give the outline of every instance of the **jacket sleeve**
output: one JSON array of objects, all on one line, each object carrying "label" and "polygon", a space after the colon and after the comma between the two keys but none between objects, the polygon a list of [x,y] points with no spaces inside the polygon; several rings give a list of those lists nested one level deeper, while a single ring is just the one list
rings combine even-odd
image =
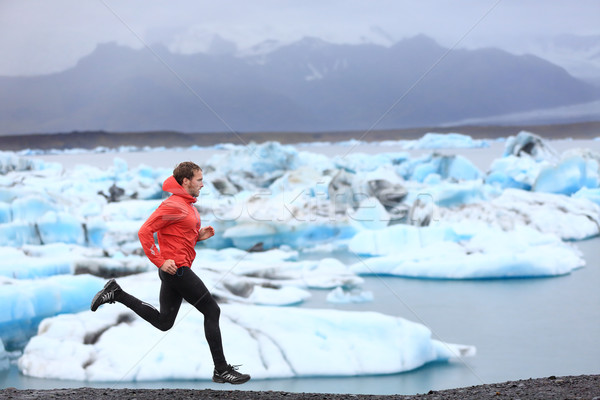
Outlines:
[{"label": "jacket sleeve", "polygon": [[141,243],[144,252],[153,264],[160,268],[164,264],[165,260],[162,256],[160,251],[155,242],[154,234],[173,222],[173,218],[169,217],[171,213],[168,209],[171,208],[161,205],[154,211],[141,227],[138,232],[138,237]]}]

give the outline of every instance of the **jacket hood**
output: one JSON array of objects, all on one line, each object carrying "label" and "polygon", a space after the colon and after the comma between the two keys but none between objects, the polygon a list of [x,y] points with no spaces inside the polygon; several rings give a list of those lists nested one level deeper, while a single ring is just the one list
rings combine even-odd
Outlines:
[{"label": "jacket hood", "polygon": [[197,199],[189,194],[176,180],[173,175],[171,176],[164,181],[162,186],[162,190],[184,198],[187,201],[192,202],[196,202]]}]

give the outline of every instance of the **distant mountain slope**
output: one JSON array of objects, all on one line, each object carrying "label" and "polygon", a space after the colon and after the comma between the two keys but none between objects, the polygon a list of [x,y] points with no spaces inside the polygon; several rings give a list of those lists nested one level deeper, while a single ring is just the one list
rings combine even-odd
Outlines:
[{"label": "distant mountain slope", "polygon": [[239,131],[312,131],[360,129],[385,129],[439,124],[447,121],[482,117],[586,102],[600,98],[597,88],[573,78],[561,68],[534,56],[517,56],[495,49],[448,51],[429,38],[419,36],[396,43],[389,48],[375,45],[334,45],[317,39],[307,38],[269,53],[242,58],[219,54],[175,55],[162,48],[153,49],[163,61],[147,50],[135,50],[113,44],[102,45],[73,68],[57,74],[33,77],[0,77],[0,134],[63,132],[75,130],[140,131],[168,129],[186,132]]}]

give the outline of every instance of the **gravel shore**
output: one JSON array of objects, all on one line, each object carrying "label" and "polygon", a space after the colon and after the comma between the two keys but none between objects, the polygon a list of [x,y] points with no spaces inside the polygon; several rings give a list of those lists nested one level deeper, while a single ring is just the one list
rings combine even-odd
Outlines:
[{"label": "gravel shore", "polygon": [[67,400],[92,399],[133,399],[140,400],[179,399],[266,400],[284,399],[288,400],[311,399],[337,400],[348,399],[358,400],[425,399],[471,400],[480,399],[571,399],[600,400],[600,375],[584,375],[580,376],[552,377],[505,382],[439,391],[432,391],[426,394],[408,395],[367,395],[312,393],[296,393],[272,391],[244,391],[243,386],[238,390],[222,390],[162,389],[124,389],[86,388],[43,390],[19,390],[12,388],[0,389],[0,399],[12,399],[16,400],[35,399],[49,399],[58,398]]}]

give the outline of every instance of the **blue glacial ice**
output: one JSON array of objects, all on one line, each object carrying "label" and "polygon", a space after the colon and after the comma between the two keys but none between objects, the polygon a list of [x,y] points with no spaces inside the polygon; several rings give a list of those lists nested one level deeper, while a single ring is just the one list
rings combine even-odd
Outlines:
[{"label": "blue glacial ice", "polygon": [[598,188],[599,184],[599,178],[598,174],[599,166],[597,159],[585,159],[580,156],[573,156],[562,160],[555,166],[551,166],[541,169],[537,177],[533,186],[533,191],[571,195],[584,188],[589,189]]},{"label": "blue glacial ice", "polygon": [[579,190],[572,195],[573,198],[584,199],[590,200],[591,201],[598,205],[600,205],[600,188],[597,188],[589,189],[585,187]]},{"label": "blue glacial ice", "polygon": [[354,264],[350,269],[359,274],[391,275],[415,278],[448,279],[477,279],[538,277],[562,275],[585,265],[583,257],[571,244],[562,242],[556,235],[542,233],[526,226],[519,226],[509,232],[491,228],[486,225],[471,224],[457,232],[453,228],[421,227],[402,225],[393,226],[377,231],[362,231],[352,238],[349,245],[351,251],[364,256],[372,256]]},{"label": "blue glacial ice", "polygon": [[23,280],[18,280],[0,277],[0,338],[8,348],[21,348],[37,330],[38,324],[45,318],[64,313],[73,313],[81,311],[89,307],[91,297],[103,286],[104,281],[100,278],[89,275],[56,275],[45,279]]},{"label": "blue glacial ice", "polygon": [[5,348],[2,340],[0,337],[0,372],[4,371],[9,369],[10,364],[9,356]]},{"label": "blue glacial ice", "polygon": [[489,147],[489,140],[475,140],[470,136],[459,133],[438,133],[430,132],[432,133],[427,133],[421,138],[415,141],[408,142],[405,147],[408,149],[425,149],[458,148],[480,148]]}]

